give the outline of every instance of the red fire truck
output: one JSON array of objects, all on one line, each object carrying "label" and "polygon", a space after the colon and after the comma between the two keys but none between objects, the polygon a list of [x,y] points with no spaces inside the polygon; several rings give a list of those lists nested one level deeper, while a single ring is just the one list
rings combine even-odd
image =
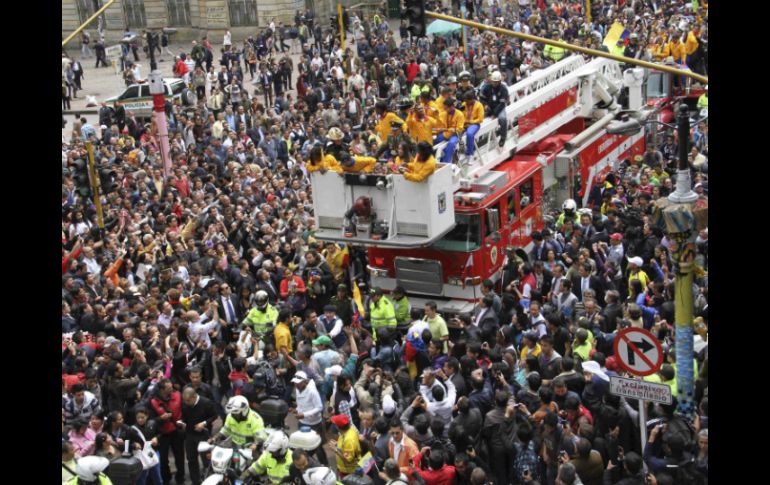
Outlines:
[{"label": "red fire truck", "polygon": [[[511,102],[506,110],[510,126],[509,135],[501,151],[497,149],[497,120],[485,120],[476,136],[477,156],[460,164],[437,164],[437,171],[424,183],[407,182],[402,176],[311,174],[316,217],[318,222],[317,239],[367,245],[371,284],[389,291],[399,284],[409,295],[413,306],[419,307],[427,301],[436,301],[442,315],[470,314],[481,296],[480,285],[484,279],[499,281],[509,245],[517,249],[517,254],[526,255],[532,247],[532,231],[544,229],[544,214],[559,207],[569,197],[584,205],[594,183],[621,161],[644,152],[644,135],[610,135],[606,129],[620,111],[614,97],[623,86],[623,76],[617,63],[603,58],[587,62],[580,56],[571,56],[510,87]],[[632,110],[642,108],[638,92]],[[436,160],[440,159],[444,144],[436,146]],[[641,90],[640,82],[629,88]]]}]

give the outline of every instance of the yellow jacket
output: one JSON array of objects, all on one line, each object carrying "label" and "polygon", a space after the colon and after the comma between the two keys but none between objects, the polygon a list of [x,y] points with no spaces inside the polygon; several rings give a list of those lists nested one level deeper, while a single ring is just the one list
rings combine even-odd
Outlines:
[{"label": "yellow jacket", "polygon": [[434,172],[436,168],[436,162],[435,157],[431,155],[428,160],[424,162],[412,161],[407,164],[407,169],[408,171],[404,173],[404,179],[414,182],[422,182]]},{"label": "yellow jacket", "polygon": [[351,166],[342,166],[342,171],[356,173],[362,171],[368,173],[372,172],[377,162],[377,159],[373,157],[361,156],[352,157],[354,164]]},{"label": "yellow jacket", "polygon": [[429,101],[426,103],[420,101],[420,103],[424,108],[426,115],[431,116],[437,118],[441,111],[436,101]]},{"label": "yellow jacket", "polygon": [[673,56],[675,62],[679,61],[680,62],[685,62],[686,58],[686,52],[685,45],[677,40],[672,40],[669,45],[670,56]]},{"label": "yellow jacket", "polygon": [[375,130],[382,141],[382,143],[386,143],[389,137],[391,132],[391,121],[400,121],[401,123],[405,122],[395,114],[391,112],[387,112],[380,120],[376,126]]},{"label": "yellow jacket", "polygon": [[659,44],[657,43],[652,45],[651,52],[655,60],[659,62],[663,62],[670,55],[669,43],[663,42],[665,43]]},{"label": "yellow jacket", "polygon": [[469,109],[466,102],[464,113],[466,120],[465,125],[466,127],[475,124],[481,124],[484,118],[484,108],[482,104],[475,100],[471,109]]},{"label": "yellow jacket", "polygon": [[456,110],[451,116],[447,111],[443,111],[439,116],[439,122],[438,127],[444,129],[443,132],[445,138],[449,139],[455,132],[459,135],[463,132],[465,124],[465,116],[462,111]]},{"label": "yellow jacket", "polygon": [[439,126],[439,121],[435,118],[428,115],[422,120],[418,119],[415,113],[410,113],[406,120],[407,128],[407,132],[412,139],[417,143],[424,141],[432,144],[433,138],[433,129]]},{"label": "yellow jacket", "polygon": [[447,110],[445,109],[444,101],[448,98],[446,98],[442,95],[441,95],[435,100],[434,105],[437,110],[439,115]]},{"label": "yellow jacket", "polygon": [[341,166],[334,156],[330,154],[326,154],[320,163],[316,164],[309,160],[306,166],[308,173],[318,171],[323,167],[328,170],[335,171],[333,172],[341,173],[343,170]]},{"label": "yellow jacket", "polygon": [[687,36],[685,46],[686,55],[692,55],[697,49],[699,45],[698,41],[696,37],[692,31],[690,31]]}]

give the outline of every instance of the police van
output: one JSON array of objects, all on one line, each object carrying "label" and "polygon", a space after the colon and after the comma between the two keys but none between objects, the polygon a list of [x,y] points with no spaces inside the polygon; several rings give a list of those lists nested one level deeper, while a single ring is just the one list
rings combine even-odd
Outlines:
[{"label": "police van", "polygon": [[[127,112],[131,110],[137,118],[151,118],[153,110],[153,98],[149,90],[149,83],[145,82],[130,85],[119,95],[106,99],[105,102],[110,103],[116,103],[123,106]],[[169,79],[164,79],[165,98],[174,102],[179,101],[183,106],[194,107],[197,102],[197,98],[194,92],[189,90],[184,80],[177,78],[171,78]]]}]

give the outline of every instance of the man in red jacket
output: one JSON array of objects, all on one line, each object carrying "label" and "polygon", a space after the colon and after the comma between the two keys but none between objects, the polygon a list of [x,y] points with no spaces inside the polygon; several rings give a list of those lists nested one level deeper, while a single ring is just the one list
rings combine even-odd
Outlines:
[{"label": "man in red jacket", "polygon": [[182,402],[181,395],[178,391],[174,391],[172,383],[169,379],[163,379],[157,385],[156,396],[151,399],[151,404],[158,417],[159,427],[159,449],[161,469],[161,475],[164,483],[170,483],[171,475],[168,459],[169,448],[173,450],[176,468],[175,478],[177,483],[184,483],[185,464],[184,443],[184,438],[180,423],[182,415],[181,406]]},{"label": "man in red jacket", "polygon": [[[414,464],[417,471],[424,481],[426,485],[450,485],[454,484],[456,475],[456,467],[446,464],[446,454],[441,450],[435,449],[433,450],[429,447],[423,447],[420,453],[414,457]],[[427,457],[430,466],[426,468],[420,465],[424,455]]]}]

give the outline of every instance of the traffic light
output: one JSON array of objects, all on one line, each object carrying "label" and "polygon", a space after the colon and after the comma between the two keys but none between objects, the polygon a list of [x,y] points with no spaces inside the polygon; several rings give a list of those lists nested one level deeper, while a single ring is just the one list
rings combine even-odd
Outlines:
[{"label": "traffic light", "polygon": [[418,38],[426,36],[426,31],[425,0],[405,0],[405,9],[402,13],[402,18],[408,19],[409,23],[408,31],[410,32],[412,36]]},{"label": "traffic light", "polygon": [[73,163],[73,179],[75,184],[75,188],[82,197],[86,198],[91,196],[91,191],[90,180],[88,170],[88,165],[86,161],[82,159],[76,159]]},{"label": "traffic light", "polygon": [[115,171],[107,167],[102,166],[98,168],[98,172],[100,180],[100,192],[102,195],[110,193],[115,191],[119,189],[119,184],[117,183]]}]

